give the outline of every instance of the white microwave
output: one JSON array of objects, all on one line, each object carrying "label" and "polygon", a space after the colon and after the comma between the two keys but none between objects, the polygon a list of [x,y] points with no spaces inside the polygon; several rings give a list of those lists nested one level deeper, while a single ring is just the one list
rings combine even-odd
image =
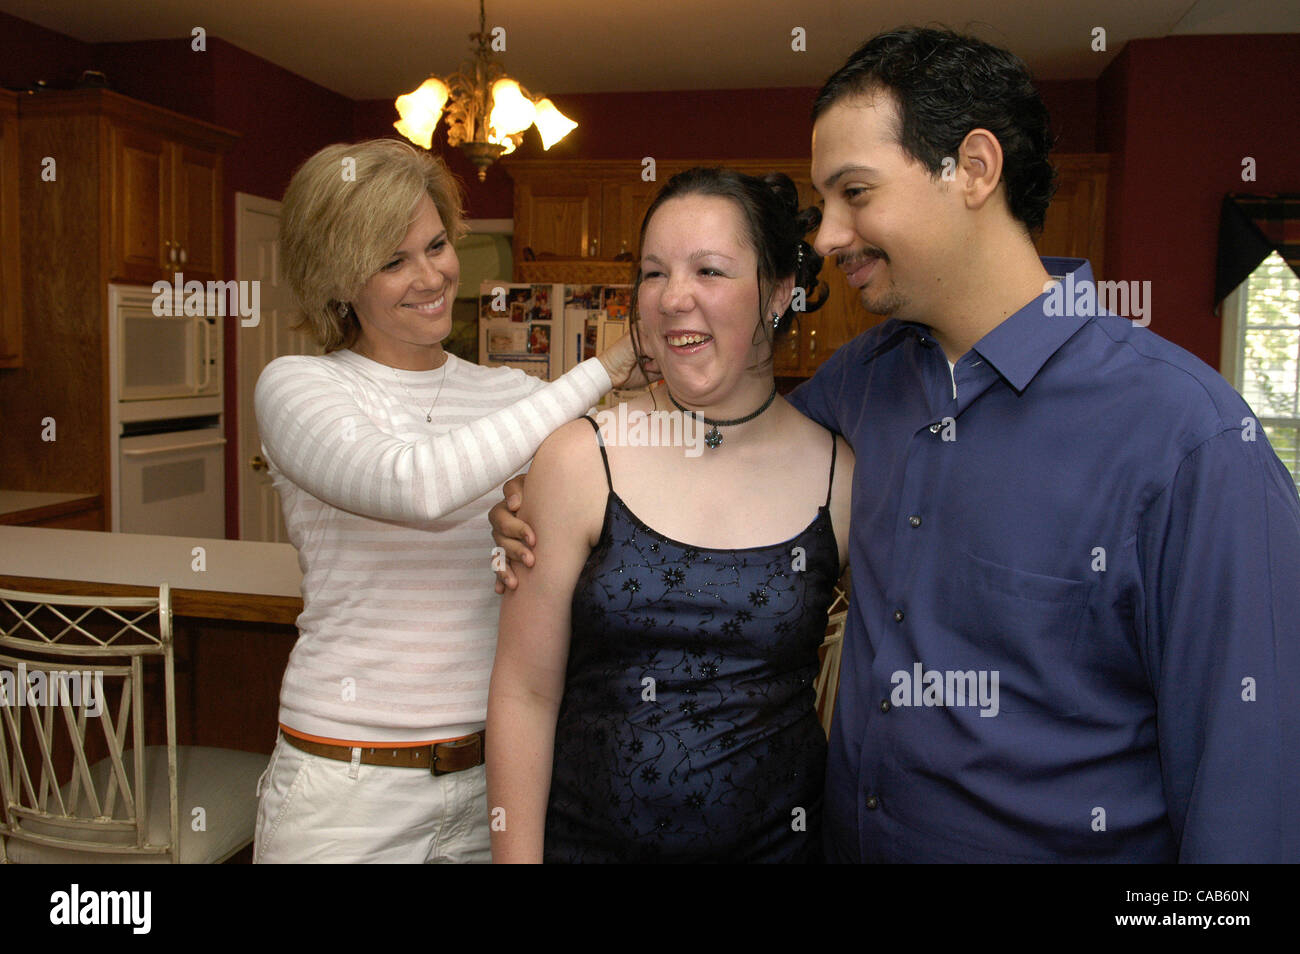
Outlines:
[{"label": "white microwave", "polygon": [[157,308],[157,296],[146,286],[110,285],[110,317],[115,353],[116,401],[151,401],[220,396],[222,384],[222,324],[215,307],[206,307],[203,315],[170,314],[172,308]]}]

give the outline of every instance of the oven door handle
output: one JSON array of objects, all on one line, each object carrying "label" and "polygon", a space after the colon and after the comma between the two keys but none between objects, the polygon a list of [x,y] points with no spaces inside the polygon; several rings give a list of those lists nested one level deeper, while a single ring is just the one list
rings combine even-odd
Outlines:
[{"label": "oven door handle", "polygon": [[150,449],[122,449],[123,456],[131,457],[150,456],[209,447],[218,447],[228,443],[224,437],[211,440],[195,442]]}]

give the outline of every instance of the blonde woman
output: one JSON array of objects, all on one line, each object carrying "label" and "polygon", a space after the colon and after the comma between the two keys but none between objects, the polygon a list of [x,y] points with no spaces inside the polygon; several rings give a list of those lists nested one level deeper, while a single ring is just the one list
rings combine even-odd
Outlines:
[{"label": "blonde woman", "polygon": [[258,382],[255,402],[263,449],[303,571],[304,610],[280,694],[280,739],[259,788],[256,862],[469,862],[489,860],[482,729],[496,637],[497,605],[493,592],[487,512],[501,483],[524,465],[551,431],[583,413],[636,365],[626,342],[547,385],[516,370],[479,367],[444,352],[460,271],[453,244],[463,230],[458,183],[438,158],[395,140],[326,146],[296,172],[283,200],[281,242],[283,269],[324,356],[288,356],[269,363]]}]

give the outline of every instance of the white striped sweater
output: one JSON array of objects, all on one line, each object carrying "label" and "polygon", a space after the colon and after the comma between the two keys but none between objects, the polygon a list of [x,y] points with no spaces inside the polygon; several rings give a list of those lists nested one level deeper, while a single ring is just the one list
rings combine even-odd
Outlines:
[{"label": "white striped sweater", "polygon": [[399,371],[346,350],[323,356],[285,356],[268,363],[258,382],[254,399],[264,455],[282,504],[289,537],[299,554],[304,608],[280,695],[279,723],[303,734],[354,742],[416,742],[464,735],[482,728],[497,633],[498,606],[490,563],[491,541],[487,512],[500,497],[498,487],[524,466],[551,431],[588,410],[611,386],[601,363],[589,359],[549,386],[514,369],[481,367],[449,355],[442,368],[427,372]]}]

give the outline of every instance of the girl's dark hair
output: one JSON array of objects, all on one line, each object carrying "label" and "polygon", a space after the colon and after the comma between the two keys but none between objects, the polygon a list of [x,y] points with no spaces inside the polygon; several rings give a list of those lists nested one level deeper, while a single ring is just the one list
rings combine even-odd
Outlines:
[{"label": "girl's dark hair", "polygon": [[[797,190],[792,180],[783,173],[770,173],[760,178],[719,167],[695,167],[672,176],[653,200],[641,223],[640,243],[643,248],[647,225],[662,204],[674,198],[699,195],[728,199],[737,207],[745,227],[745,236],[756,253],[760,307],[754,341],[766,340],[771,346],[775,335],[788,329],[798,312],[813,312],[824,304],[830,291],[818,278],[823,259],[803,238],[820,224],[820,212],[815,206],[800,210]],[[804,290],[773,323],[768,319],[770,299],[778,282],[793,275],[796,288]],[[637,303],[642,271],[638,268],[632,294],[633,326],[639,321]]]}]

